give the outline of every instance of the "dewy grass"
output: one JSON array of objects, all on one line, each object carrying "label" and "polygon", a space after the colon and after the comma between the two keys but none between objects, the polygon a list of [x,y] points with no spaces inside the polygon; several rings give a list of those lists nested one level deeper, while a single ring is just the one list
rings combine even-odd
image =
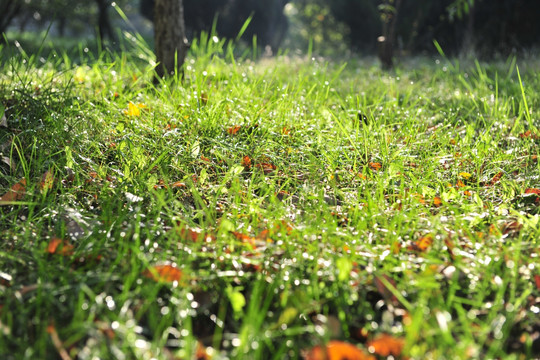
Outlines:
[{"label": "dewy grass", "polygon": [[540,356],[538,311],[539,271],[538,113],[540,76],[518,60],[521,79],[505,64],[448,65],[420,60],[388,74],[367,60],[351,60],[348,65],[319,59],[232,59],[233,48],[211,37],[194,46],[197,57],[188,58],[183,83],[168,80],[154,87],[152,68],[137,60],[137,53],[105,54],[75,66],[65,56],[52,56],[44,61],[20,57],[2,60],[0,101],[5,109],[5,126],[0,127],[0,194],[5,194],[0,201],[0,354],[3,359],[92,358],[145,359],[155,358],[278,359],[316,356],[317,347],[334,340],[348,342],[367,355],[418,358],[530,358]]}]

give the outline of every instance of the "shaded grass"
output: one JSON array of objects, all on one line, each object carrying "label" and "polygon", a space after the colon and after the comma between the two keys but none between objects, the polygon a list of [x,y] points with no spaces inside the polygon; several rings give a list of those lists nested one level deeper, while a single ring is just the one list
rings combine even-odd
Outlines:
[{"label": "shaded grass", "polygon": [[[538,288],[538,197],[525,191],[539,187],[537,118],[539,75],[520,63],[521,84],[512,64],[434,64],[423,58],[392,73],[381,72],[374,62],[352,59],[347,65],[316,59],[275,58],[253,62],[248,55],[235,58],[232,46],[204,39],[194,43],[182,84],[172,80],[153,87],[151,67],[142,65],[136,53],[104,54],[74,66],[68,57],[54,57],[41,64],[33,58],[13,58],[2,66],[0,99],[6,111],[7,128],[0,128],[1,164],[0,195],[25,177],[27,194],[17,203],[0,207],[0,291],[0,352],[4,358],[57,358],[59,351],[51,336],[53,325],[68,355],[81,358],[191,358],[202,345],[217,358],[297,358],[311,347],[335,338],[351,342],[368,352],[368,341],[382,333],[406,340],[402,354],[415,358],[533,357],[539,355]],[[155,282],[147,270],[158,264],[175,264],[183,275],[174,282]],[[129,102],[141,105],[139,115],[126,115]],[[51,239],[65,240],[64,248],[50,252]],[[55,180],[51,187],[39,185],[48,170]]]}]

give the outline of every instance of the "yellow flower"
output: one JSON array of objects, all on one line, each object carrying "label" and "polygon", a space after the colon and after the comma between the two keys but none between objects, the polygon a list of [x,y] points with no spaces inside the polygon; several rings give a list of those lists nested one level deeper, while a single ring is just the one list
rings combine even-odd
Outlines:
[{"label": "yellow flower", "polygon": [[124,110],[124,114],[130,116],[139,116],[140,114],[140,109],[146,108],[147,107],[146,105],[141,103],[135,104],[131,102],[129,102],[127,110]]}]

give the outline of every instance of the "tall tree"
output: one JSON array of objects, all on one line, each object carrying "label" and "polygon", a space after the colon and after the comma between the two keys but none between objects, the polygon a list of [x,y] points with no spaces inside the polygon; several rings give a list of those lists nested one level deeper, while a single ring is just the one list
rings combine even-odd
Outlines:
[{"label": "tall tree", "polygon": [[393,62],[394,48],[396,40],[396,27],[401,4],[401,0],[384,0],[379,7],[383,27],[383,35],[378,38],[379,46],[379,53],[378,53],[383,69],[388,70],[393,67]]},{"label": "tall tree", "polygon": [[3,35],[12,21],[19,12],[22,5],[22,1],[12,0],[0,0],[0,43],[4,41],[4,37]]},{"label": "tall tree", "polygon": [[154,7],[155,52],[158,64],[156,68],[156,74],[160,77],[169,76],[181,71],[189,46],[185,33],[185,28],[183,6],[183,0],[156,0]]},{"label": "tall tree", "polygon": [[110,0],[95,0],[98,7],[98,25],[99,37],[102,43],[107,36],[111,41],[115,42],[115,35],[112,28],[108,13],[108,9],[111,5]]}]

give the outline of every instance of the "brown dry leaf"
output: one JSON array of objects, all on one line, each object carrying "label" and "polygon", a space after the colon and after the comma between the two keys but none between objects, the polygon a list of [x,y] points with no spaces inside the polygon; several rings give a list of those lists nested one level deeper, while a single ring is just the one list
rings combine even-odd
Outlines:
[{"label": "brown dry leaf", "polygon": [[540,189],[534,188],[527,188],[524,193],[524,194],[528,195],[533,198],[535,203],[540,203]]},{"label": "brown dry leaf", "polygon": [[67,241],[55,237],[50,240],[50,241],[47,247],[47,252],[51,254],[58,254],[64,256],[69,256],[73,254],[74,246]]},{"label": "brown dry leaf", "polygon": [[200,96],[200,100],[201,104],[206,105],[208,102],[208,98],[209,100],[207,93],[203,92],[202,92]]},{"label": "brown dry leaf", "polygon": [[154,280],[158,282],[172,282],[176,281],[178,282],[182,279],[183,275],[182,271],[173,265],[165,264],[167,265],[157,265],[150,267],[152,268],[147,269],[143,272],[143,276]]},{"label": "brown dry leaf", "polygon": [[196,349],[195,358],[197,360],[210,360],[211,358],[210,354],[209,353],[201,341],[199,341],[198,340]]},{"label": "brown dry leaf", "polygon": [[276,166],[274,164],[268,163],[259,163],[254,166],[260,169],[265,173],[263,174],[269,174],[276,170]]},{"label": "brown dry leaf", "polygon": [[10,190],[0,197],[0,205],[8,205],[21,199],[24,197],[26,189],[26,183],[27,185],[25,178],[23,178],[17,183],[13,185],[10,189]]},{"label": "brown dry leaf", "polygon": [[47,170],[42,176],[40,184],[40,189],[42,192],[46,192],[52,188],[54,184],[55,180],[53,172],[51,170]]},{"label": "brown dry leaf", "polygon": [[499,182],[503,175],[503,172],[498,172],[487,185],[487,186],[491,185],[492,186]]},{"label": "brown dry leaf", "polygon": [[375,357],[366,353],[352,344],[346,342],[334,340],[329,342],[326,346],[316,346],[312,348],[303,355],[305,360],[375,360]]},{"label": "brown dry leaf", "polygon": [[538,290],[540,290],[540,275],[535,274],[534,277],[537,291]]},{"label": "brown dry leaf", "polygon": [[395,357],[401,356],[402,351],[405,344],[404,339],[394,337],[390,335],[386,334],[382,334],[371,340],[367,342],[368,352],[376,354],[380,356],[387,357],[391,355]]},{"label": "brown dry leaf", "polygon": [[519,134],[519,137],[523,139],[523,138],[527,138],[538,139],[539,137],[539,135],[535,133],[531,133],[533,132],[530,130],[528,130],[524,132]]}]

